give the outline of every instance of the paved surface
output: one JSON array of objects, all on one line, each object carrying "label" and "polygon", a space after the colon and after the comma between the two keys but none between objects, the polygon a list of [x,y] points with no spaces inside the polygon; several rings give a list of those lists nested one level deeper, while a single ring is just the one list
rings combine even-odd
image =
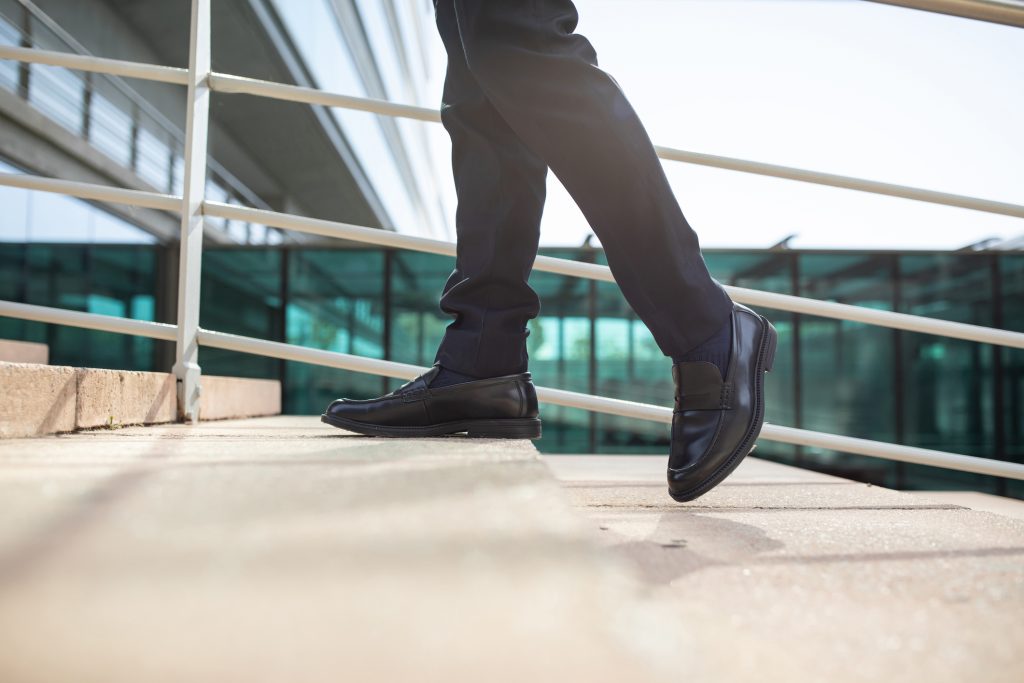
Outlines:
[{"label": "paved surface", "polygon": [[1000,496],[981,492],[969,491],[928,491],[920,492],[914,491],[910,494],[929,499],[932,502],[942,502],[975,510],[995,513],[1004,516],[1024,520],[1024,500]]},{"label": "paved surface", "polygon": [[0,442],[0,678],[3,683],[159,681],[734,681],[1020,681],[1024,676],[1018,656],[1024,641],[1024,522],[750,459],[724,484],[694,503],[678,506],[665,493],[662,458],[565,456],[541,459],[527,442],[445,439],[399,440],[358,437],[324,426],[315,417],[265,419],[129,429]]},{"label": "paved surface", "polygon": [[896,492],[750,458],[725,482],[704,497],[684,506],[674,504],[665,494],[664,458],[562,456],[545,458],[570,493],[577,508],[591,518],[591,533],[613,554],[626,561],[687,624],[705,670],[721,672],[723,680],[932,681],[1023,681],[1024,673],[1024,520],[973,510],[921,495]]},{"label": "paved surface", "polygon": [[452,438],[411,441],[357,437],[321,424],[317,418],[265,418],[256,420],[138,428],[0,442],[0,683],[95,683],[315,681],[668,681],[673,657],[695,658],[675,613],[648,598],[649,591],[587,538],[587,530],[530,443]]}]

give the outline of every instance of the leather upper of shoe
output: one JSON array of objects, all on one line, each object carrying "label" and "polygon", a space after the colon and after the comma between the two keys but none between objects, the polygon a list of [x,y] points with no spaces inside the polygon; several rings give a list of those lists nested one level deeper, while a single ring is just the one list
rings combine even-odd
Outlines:
[{"label": "leather upper of shoe", "polygon": [[487,419],[530,418],[537,417],[539,413],[536,391],[529,372],[471,381],[432,389],[430,384],[442,367],[436,363],[430,370],[386,394],[373,399],[355,399],[343,398],[333,401],[326,410],[327,414],[361,422],[390,426],[422,426],[468,419]]},{"label": "leather upper of shoe", "polygon": [[755,393],[757,389],[758,361],[762,338],[766,333],[764,319],[745,306],[734,304],[732,346],[727,374],[724,378],[716,365],[701,361],[682,362],[673,365],[672,372],[676,389],[672,426],[668,478],[671,489],[684,491],[699,485],[729,460],[746,436],[755,418]]}]

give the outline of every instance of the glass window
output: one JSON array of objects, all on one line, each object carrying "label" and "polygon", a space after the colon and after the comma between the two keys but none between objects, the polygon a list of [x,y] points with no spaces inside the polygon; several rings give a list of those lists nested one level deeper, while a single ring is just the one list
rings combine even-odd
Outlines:
[{"label": "glass window", "polygon": [[[9,9],[6,3],[0,6],[0,45],[16,46],[20,45],[20,32],[4,12]],[[11,91],[17,91],[19,78],[20,63],[13,60],[0,60],[0,86]]]},{"label": "glass window", "polygon": [[77,73],[64,68],[32,64],[30,68],[31,73],[30,78],[29,102],[50,118],[77,135],[82,131],[85,90],[84,79]]},{"label": "glass window", "polygon": [[[588,281],[534,270],[528,282],[542,300],[540,316],[528,323],[527,349],[530,356],[530,370],[537,384],[590,394],[593,386],[591,368],[593,329],[589,315],[591,303],[591,286]],[[543,407],[544,438],[536,443],[543,452],[589,453],[600,450],[596,435],[597,416],[582,410],[549,405]],[[577,249],[541,249],[542,254],[558,257],[581,258]]]},{"label": "glass window", "polygon": [[[133,225],[85,201],[61,195],[0,186],[0,204],[4,210],[0,212],[0,241],[19,242],[76,242],[151,243],[155,241],[152,236]],[[21,173],[20,169],[0,161],[0,173]]]},{"label": "glass window", "polygon": [[454,258],[435,255],[396,251],[390,253],[390,358],[397,361],[425,366],[431,365],[445,329],[452,319],[441,311],[438,304],[444,285],[454,268]]},{"label": "glass window", "polygon": [[[1006,459],[1015,462],[1024,462],[1024,349],[999,349],[999,364],[994,368],[997,384],[1002,383],[1000,395],[1001,410],[998,418],[1001,423],[1003,437],[999,441]],[[1002,327],[1024,333],[1024,253],[999,255],[998,272],[1000,276],[999,316]],[[1024,498],[1024,481],[1006,481],[1004,489],[997,492]]]},{"label": "glass window", "polygon": [[[317,82],[316,86],[325,90],[359,96],[367,96],[367,91],[338,26],[336,16],[325,0],[313,0],[301,3],[272,0],[274,5]],[[418,213],[411,200],[409,191],[396,165],[393,151],[385,136],[378,116],[362,112],[333,107],[330,112],[345,133],[347,142],[353,147],[361,163],[363,170],[369,177],[378,195],[385,204],[395,227],[403,231],[417,231]]]},{"label": "glass window", "polygon": [[[204,249],[202,268],[200,324],[205,329],[277,341],[283,340],[283,305],[281,294],[283,253],[279,251],[233,247]],[[243,354],[211,348],[201,348],[199,361],[204,373],[227,375],[270,378],[279,376],[281,361],[256,355]]]},{"label": "glass window", "polygon": [[91,144],[122,166],[130,167],[131,162],[132,118],[125,110],[125,103],[121,102],[122,96],[108,89],[98,89],[92,94],[91,107],[91,120],[89,130],[89,140]]},{"label": "glass window", "polygon": [[163,192],[168,191],[170,149],[167,143],[166,132],[156,132],[144,126],[140,126],[138,134],[137,143],[137,155],[136,172],[141,178],[158,191]]},{"label": "glass window", "polygon": [[[286,339],[289,343],[369,357],[383,358],[385,341],[385,255],[379,249],[293,249],[288,264],[288,295]],[[365,398],[383,393],[387,380],[369,375],[290,363],[287,368],[285,393],[290,403],[305,412],[319,414],[330,401],[343,396]]]},{"label": "glass window", "polygon": [[[995,402],[993,362],[993,348],[988,345],[928,335],[899,333],[899,346],[903,404],[899,416],[904,424],[900,440],[911,445],[984,457],[995,457]],[[904,254],[899,257],[899,310],[907,313],[986,326],[994,325],[993,263],[985,254]],[[901,468],[903,476],[912,476],[920,487],[946,488],[967,481],[974,490],[987,490],[994,483],[990,478],[934,468],[906,465]]]},{"label": "glass window", "polygon": [[[897,436],[894,333],[886,328],[821,317],[801,316],[799,323],[800,366],[799,404],[802,426],[812,430],[892,442]],[[799,295],[815,299],[892,310],[894,298],[894,259],[888,256],[857,253],[801,253],[799,257]],[[837,453],[823,449],[807,448],[803,452],[810,457],[807,466],[822,467],[858,479],[886,483],[895,470],[889,461]]]},{"label": "glass window", "polygon": [[[17,275],[0,277],[0,297],[26,303],[119,316],[129,315],[144,320],[154,320],[156,296],[157,250],[151,246],[20,244],[0,244],[0,271]],[[55,325],[47,325],[0,317],[0,337],[49,344],[51,364],[119,369],[152,370],[157,352],[167,353],[167,343],[144,338]]]}]

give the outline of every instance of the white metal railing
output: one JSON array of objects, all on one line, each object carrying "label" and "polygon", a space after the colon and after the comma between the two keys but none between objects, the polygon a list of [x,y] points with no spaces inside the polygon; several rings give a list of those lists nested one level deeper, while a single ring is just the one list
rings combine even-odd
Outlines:
[{"label": "white metal railing", "polygon": [[[928,465],[969,472],[1024,480],[1024,465],[991,459],[823,433],[765,423],[760,438],[783,443],[824,448],[902,462]],[[290,344],[200,329],[197,336],[199,345],[207,347],[407,380],[424,372],[425,368],[397,362],[311,348]],[[178,326],[13,302],[0,301],[0,315],[39,322],[65,325],[172,341],[176,338]],[[545,403],[642,420],[671,424],[671,408],[539,386],[538,398]]]},{"label": "white metal railing", "polygon": [[[1015,217],[1024,219],[1024,205],[1003,202],[847,176],[690,151],[655,144],[657,155],[663,159],[740,172],[901,198]],[[440,122],[439,112],[434,109],[324,91],[317,89],[211,72],[206,81],[211,91],[227,94],[242,94],[307,104],[346,108],[365,112],[429,122]],[[121,76],[185,85],[188,80],[188,70],[176,68],[18,47],[0,46],[0,58],[103,73],[115,73]]]},{"label": "white metal railing", "polygon": [[[408,380],[426,370],[416,366],[205,330],[198,327],[203,225],[205,216],[254,221],[280,228],[398,248],[454,256],[455,244],[348,224],[207,201],[204,196],[207,161],[206,146],[210,92],[246,94],[438,122],[441,118],[435,110],[220,74],[210,71],[210,0],[192,0],[189,69],[183,69],[0,45],[0,58],[44,64],[187,86],[186,171],[183,197],[17,174],[0,174],[3,185],[176,212],[181,215],[178,324],[172,325],[10,302],[0,301],[0,316],[175,341],[179,413],[188,422],[198,418],[200,376],[198,346],[206,346]],[[726,287],[734,299],[752,305],[1024,349],[1024,333],[1015,332],[736,287]],[[1024,206],[773,165],[657,147],[662,158],[1024,218]],[[763,439],[1024,480],[1024,465],[976,457],[766,424],[761,435]],[[546,403],[664,423],[672,421],[670,408],[541,387],[538,396]],[[615,281],[608,267],[539,255],[534,266],[537,270],[603,281]]]},{"label": "white metal railing", "polygon": [[1009,26],[1024,27],[1024,3],[1019,0],[871,0],[876,3],[893,5],[993,23],[1005,24]]}]

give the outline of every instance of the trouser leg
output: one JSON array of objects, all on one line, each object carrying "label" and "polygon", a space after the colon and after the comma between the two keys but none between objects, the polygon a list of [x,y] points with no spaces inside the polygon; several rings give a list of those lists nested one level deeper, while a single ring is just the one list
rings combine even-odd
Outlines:
[{"label": "trouser leg", "polygon": [[715,334],[728,320],[733,306],[726,292],[708,273],[696,235],[684,217],[645,128],[614,78],[598,67],[595,49],[585,36],[573,33],[579,18],[572,0],[452,0],[459,36],[469,71],[488,101],[524,144],[548,165],[570,193],[602,243],[610,267],[626,299],[651,332],[662,351],[670,356],[683,354]]},{"label": "trouser leg", "polygon": [[442,310],[456,317],[446,330],[435,359],[446,367],[465,374],[486,377],[522,372],[527,369],[527,321],[537,316],[541,304],[536,293],[527,282],[537,252],[541,219],[546,191],[547,164],[519,139],[486,96],[466,63],[452,0],[435,0],[436,25],[449,55],[440,115],[452,142],[451,161],[458,203],[456,212],[457,256],[455,269],[447,280],[439,303]]}]

